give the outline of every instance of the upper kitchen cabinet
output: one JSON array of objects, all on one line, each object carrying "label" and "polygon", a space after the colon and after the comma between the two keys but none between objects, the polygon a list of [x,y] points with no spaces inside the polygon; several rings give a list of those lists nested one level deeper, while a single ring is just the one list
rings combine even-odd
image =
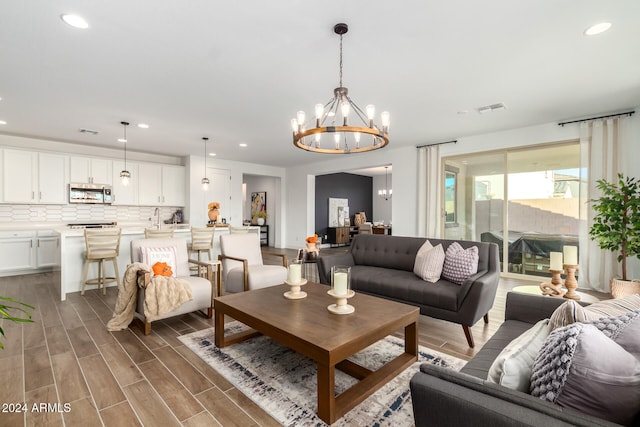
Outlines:
[{"label": "upper kitchen cabinet", "polygon": [[72,156],[70,159],[70,182],[79,183],[112,184],[112,160],[106,159],[86,157],[78,157]]},{"label": "upper kitchen cabinet", "polygon": [[68,177],[68,157],[64,155],[42,153],[20,150],[5,149],[3,155],[3,203],[26,203],[67,204],[66,196]]},{"label": "upper kitchen cabinet", "polygon": [[169,206],[184,206],[185,202],[185,168],[181,166],[165,165],[145,163],[138,163],[138,170],[139,179],[138,184],[138,199],[140,205],[147,205],[156,206],[160,205]]},{"label": "upper kitchen cabinet", "polygon": [[131,176],[128,185],[123,185],[120,176],[120,172],[125,169],[124,161],[113,160],[113,164],[112,205],[138,205],[139,203],[138,197],[139,173],[138,164],[134,162],[127,162],[126,169],[131,173]]}]

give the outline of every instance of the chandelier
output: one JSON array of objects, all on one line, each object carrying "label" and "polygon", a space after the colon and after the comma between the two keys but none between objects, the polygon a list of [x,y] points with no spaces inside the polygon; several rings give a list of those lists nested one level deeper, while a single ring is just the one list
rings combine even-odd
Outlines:
[{"label": "chandelier", "polygon": [[380,190],[378,190],[378,195],[386,201],[389,200],[392,196],[392,190],[388,185],[388,166],[385,166],[385,188]]},{"label": "chandelier", "polygon": [[[304,111],[298,111],[296,117],[291,122],[293,133],[293,142],[296,147],[309,151],[330,154],[345,154],[370,151],[385,147],[389,142],[388,134],[390,117],[388,112],[381,112],[380,127],[374,123],[375,109],[374,105],[367,105],[364,112],[348,95],[348,89],[343,86],[342,78],[343,72],[343,62],[342,58],[343,48],[343,36],[348,30],[347,24],[339,23],[334,26],[334,32],[340,36],[339,75],[339,87],[334,89],[334,97],[325,104],[315,104],[315,127],[307,129],[305,125],[306,117]],[[322,141],[322,134],[333,134],[331,142]],[[360,125],[349,125],[349,115],[356,121]]]}]

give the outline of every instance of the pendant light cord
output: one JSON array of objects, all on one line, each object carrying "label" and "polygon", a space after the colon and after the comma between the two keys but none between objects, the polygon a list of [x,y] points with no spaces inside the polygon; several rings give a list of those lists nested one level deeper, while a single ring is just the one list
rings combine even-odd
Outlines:
[{"label": "pendant light cord", "polygon": [[340,44],[339,65],[339,87],[343,87],[343,36],[344,35],[340,34]]}]

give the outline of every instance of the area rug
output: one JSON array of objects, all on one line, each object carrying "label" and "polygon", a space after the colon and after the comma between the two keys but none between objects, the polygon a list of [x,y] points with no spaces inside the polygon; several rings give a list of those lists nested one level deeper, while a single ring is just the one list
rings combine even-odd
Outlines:
[{"label": "area rug", "polygon": [[[316,365],[312,360],[281,345],[268,337],[260,336],[220,349],[214,345],[214,330],[211,328],[178,337],[181,341],[243,393],[284,426],[323,426],[327,425],[317,416]],[[421,363],[429,363],[457,370],[464,366],[465,361],[420,346],[418,361],[404,371],[337,421],[331,426],[410,426],[414,424],[409,382]],[[390,336],[353,356],[351,360],[370,369],[376,369],[404,351],[404,339]],[[356,380],[336,369],[335,383],[336,395],[349,388]],[[225,334],[237,333],[247,327],[238,322],[232,322],[225,325]]]}]

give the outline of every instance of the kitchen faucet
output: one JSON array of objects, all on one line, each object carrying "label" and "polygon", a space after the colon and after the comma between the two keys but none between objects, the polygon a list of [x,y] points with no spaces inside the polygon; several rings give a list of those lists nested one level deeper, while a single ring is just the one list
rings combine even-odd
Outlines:
[{"label": "kitchen faucet", "polygon": [[160,212],[158,207],[156,207],[154,211],[154,217],[155,219],[154,228],[159,229],[160,229]]}]

